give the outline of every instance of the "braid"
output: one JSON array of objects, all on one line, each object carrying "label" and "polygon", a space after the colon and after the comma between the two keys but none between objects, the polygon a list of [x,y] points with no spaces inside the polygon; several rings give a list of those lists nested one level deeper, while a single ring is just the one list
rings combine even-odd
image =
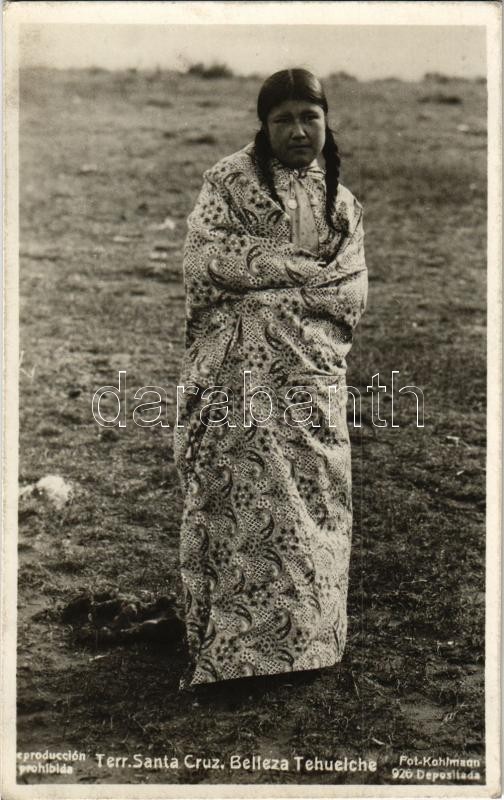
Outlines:
[{"label": "braid", "polygon": [[332,218],[335,211],[335,205],[338,188],[340,165],[340,158],[338,148],[331,130],[326,124],[326,134],[325,143],[322,151],[326,164],[325,183],[326,181],[326,219],[329,225],[333,225]]},{"label": "braid", "polygon": [[266,185],[271,196],[281,207],[282,205],[275,188],[274,181],[270,166],[271,151],[268,136],[264,126],[257,133],[254,140],[255,150],[254,154],[257,172]]}]

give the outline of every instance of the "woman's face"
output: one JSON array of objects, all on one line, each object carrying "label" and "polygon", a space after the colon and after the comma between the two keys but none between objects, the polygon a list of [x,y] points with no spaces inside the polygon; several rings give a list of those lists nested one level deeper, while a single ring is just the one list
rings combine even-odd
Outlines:
[{"label": "woman's face", "polygon": [[325,132],[326,122],[324,110],[318,105],[307,101],[287,100],[272,109],[267,118],[267,129],[272,152],[285,166],[292,168],[301,168],[309,165],[322,151],[325,141]]}]

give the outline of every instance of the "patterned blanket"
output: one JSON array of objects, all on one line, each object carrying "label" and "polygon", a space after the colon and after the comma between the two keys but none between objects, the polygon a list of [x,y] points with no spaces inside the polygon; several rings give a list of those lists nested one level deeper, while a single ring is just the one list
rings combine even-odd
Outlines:
[{"label": "patterned blanket", "polygon": [[[184,495],[180,554],[190,666],[180,685],[185,686],[258,674],[268,674],[330,666],[341,659],[346,637],[346,604],[352,521],[350,447],[346,419],[345,358],[352,344],[352,333],[364,309],[367,293],[361,206],[346,188],[339,186],[332,230],[325,222],[322,209],[313,208],[321,239],[317,256],[290,243],[290,219],[257,179],[250,145],[206,171],[203,187],[189,220],[184,259],[186,294],[186,349],[180,383],[175,455]],[[279,167],[274,178],[280,190],[287,189],[290,170]],[[305,189],[314,197],[321,187],[311,185],[308,173]]]}]

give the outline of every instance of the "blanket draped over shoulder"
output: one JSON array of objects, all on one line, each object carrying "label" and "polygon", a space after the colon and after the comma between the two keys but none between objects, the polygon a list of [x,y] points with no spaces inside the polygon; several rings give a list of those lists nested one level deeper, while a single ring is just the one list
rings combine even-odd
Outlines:
[{"label": "blanket draped over shoulder", "polygon": [[[351,347],[353,331],[364,309],[367,293],[361,206],[347,189],[339,185],[332,228],[324,224],[322,211],[316,219],[322,235],[317,256],[290,243],[290,219],[257,178],[251,146],[224,159],[205,173],[203,187],[189,219],[184,258],[186,297],[186,348],[178,393],[178,425],[175,430],[175,455],[184,497],[180,544],[180,556],[190,666],[180,685],[185,686],[247,676],[330,666],[341,659],[346,637],[346,605],[352,519],[350,448],[346,418],[346,355]],[[279,188],[288,181],[288,169],[276,171]]]}]

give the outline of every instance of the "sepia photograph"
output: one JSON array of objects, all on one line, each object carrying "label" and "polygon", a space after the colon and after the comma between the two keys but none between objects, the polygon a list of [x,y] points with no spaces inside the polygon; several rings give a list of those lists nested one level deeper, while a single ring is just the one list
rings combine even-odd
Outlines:
[{"label": "sepia photograph", "polygon": [[4,460],[2,653],[3,678],[2,789],[4,798],[174,797],[499,796],[500,787],[501,307],[500,4],[491,2],[167,3],[21,2],[5,7]]}]

